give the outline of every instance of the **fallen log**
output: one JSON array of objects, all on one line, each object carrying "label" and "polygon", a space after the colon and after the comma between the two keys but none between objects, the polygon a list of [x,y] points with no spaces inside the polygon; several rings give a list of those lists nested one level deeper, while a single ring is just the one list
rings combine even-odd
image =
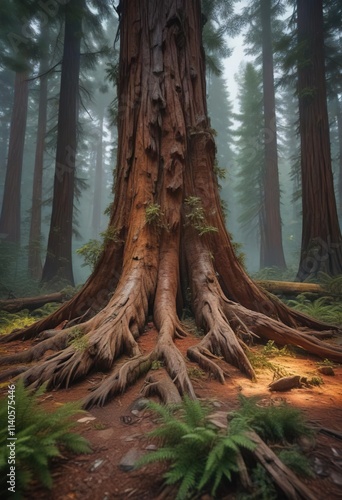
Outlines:
[{"label": "fallen log", "polygon": [[[255,282],[260,286],[266,290],[274,294],[295,296],[302,293],[310,293],[320,296],[328,294],[324,288],[320,285],[311,283],[290,282],[262,280]],[[32,310],[41,307],[50,302],[62,302],[68,299],[68,295],[61,292],[55,292],[55,293],[32,297],[26,297],[4,300],[0,300],[0,310],[3,310],[7,312],[14,313],[24,309]]]},{"label": "fallen log", "polygon": [[14,313],[19,311],[23,309],[27,309],[31,311],[40,307],[41,307],[50,302],[62,302],[68,299],[68,295],[62,292],[55,292],[55,293],[32,297],[27,297],[19,298],[4,300],[0,300],[0,309],[7,312]]},{"label": "fallen log", "polygon": [[317,498],[306,486],[277,456],[254,431],[248,431],[247,436],[256,444],[256,448],[252,452],[257,461],[263,466],[270,475],[277,486],[283,491],[287,498],[293,500],[301,498],[307,500],[317,500]]},{"label": "fallen log", "polygon": [[304,293],[308,293],[321,296],[324,295],[331,295],[321,285],[313,283],[292,282],[265,280],[256,281],[257,284],[269,292],[275,294],[295,296]]}]

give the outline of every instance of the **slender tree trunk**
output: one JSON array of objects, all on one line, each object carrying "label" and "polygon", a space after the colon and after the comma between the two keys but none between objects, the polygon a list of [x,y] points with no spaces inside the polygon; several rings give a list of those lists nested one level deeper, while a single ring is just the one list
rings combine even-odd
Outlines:
[{"label": "slender tree trunk", "polygon": [[1,91],[2,107],[2,117],[0,123],[0,199],[2,204],[4,186],[5,182],[7,161],[9,146],[9,142],[11,119],[11,112],[13,108],[14,78],[16,74],[8,68],[1,73],[0,84],[2,88]]},{"label": "slender tree trunk", "polygon": [[337,96],[335,97],[336,107],[336,113],[338,130],[339,150],[339,158],[338,181],[337,188],[338,194],[338,213],[340,218],[340,222],[342,225],[342,105]]},{"label": "slender tree trunk", "polygon": [[40,65],[40,72],[43,76],[40,79],[37,136],[33,184],[30,231],[29,237],[28,266],[31,277],[37,280],[41,279],[42,268],[41,255],[41,217],[42,195],[43,170],[44,162],[45,141],[47,118],[48,77],[45,74],[48,68],[47,58],[46,54]]},{"label": "slender tree trunk", "polygon": [[[110,221],[111,238],[107,242],[94,272],[82,289],[56,312],[24,330],[12,333],[6,340],[25,339],[40,336],[38,344],[22,353],[0,359],[0,365],[40,359],[48,349],[60,351],[27,369],[24,374],[25,383],[38,385],[47,380],[50,387],[69,384],[86,376],[93,368],[110,373],[84,402],[84,406],[101,405],[145,374],[156,360],[160,360],[180,393],[196,397],[187,369],[186,361],[176,345],[187,335],[179,316],[182,300],[191,305],[197,326],[204,328],[204,337],[189,349],[186,355],[224,383],[227,363],[235,365],[250,378],[256,376],[245,351],[247,347],[239,340],[239,333],[270,339],[282,345],[292,343],[320,356],[342,362],[342,349],[319,341],[312,335],[328,327],[290,309],[256,285],[244,271],[237,259],[225,227],[214,170],[215,146],[206,109],[205,64],[201,41],[202,19],[199,0],[125,0],[121,2],[118,142],[118,163],[114,203]],[[138,341],[149,315],[153,314],[154,323],[159,333],[155,346],[149,353],[142,352]],[[82,337],[84,348],[80,349],[73,344],[76,323],[78,335]],[[116,363],[123,353],[127,357],[124,363]],[[316,330],[295,330],[299,325]]]},{"label": "slender tree trunk", "polygon": [[3,199],[5,179],[6,177],[6,170],[7,158],[9,146],[9,142],[10,128],[9,123],[6,123],[6,120],[3,118],[1,122],[0,129],[0,135],[1,139],[0,148],[0,195],[1,205]]},{"label": "slender tree trunk", "polygon": [[83,0],[72,0],[66,4],[64,47],[62,64],[59,109],[57,136],[57,144],[52,213],[48,240],[47,253],[42,275],[42,280],[47,283],[55,279],[63,280],[74,286],[72,263],[72,236],[75,166],[77,143],[77,108],[79,81],[80,59],[80,48],[82,32],[82,14]]},{"label": "slender tree trunk", "polygon": [[337,213],[332,171],[326,93],[324,57],[323,11],[322,0],[311,0],[310,4],[304,0],[297,0],[298,42],[303,51],[298,66],[298,87],[300,122],[301,152],[303,225],[302,234],[301,256],[298,274],[298,279],[302,281],[308,277],[322,271],[331,275],[342,274],[342,242]]},{"label": "slender tree trunk", "polygon": [[104,119],[103,112],[100,118],[99,135],[97,144],[96,155],[95,182],[93,200],[92,225],[92,234],[94,238],[97,238],[99,234],[101,225],[102,205],[103,164],[103,123]]},{"label": "slender tree trunk", "polygon": [[262,231],[264,240],[261,255],[260,268],[275,266],[285,270],[286,266],[283,250],[280,209],[280,195],[278,165],[277,136],[275,104],[274,74],[271,23],[271,0],[260,0],[262,33],[262,58],[263,80],[263,96],[265,128],[265,166],[263,178],[264,218]]},{"label": "slender tree trunk", "polygon": [[14,97],[10,133],[6,176],[0,223],[0,234],[3,239],[13,243],[20,244],[21,206],[21,183],[25,137],[28,103],[28,85],[26,72],[17,72],[15,78]]}]

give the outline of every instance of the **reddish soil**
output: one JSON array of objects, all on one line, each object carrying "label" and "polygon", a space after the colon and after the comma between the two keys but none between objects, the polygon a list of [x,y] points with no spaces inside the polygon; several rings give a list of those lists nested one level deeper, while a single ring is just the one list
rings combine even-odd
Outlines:
[{"label": "reddish soil", "polygon": [[[103,408],[95,408],[76,418],[91,417],[95,418],[84,423],[79,423],[76,430],[90,441],[93,453],[87,455],[71,456],[67,455],[53,463],[54,486],[51,492],[34,485],[26,498],[59,500],[66,499],[99,500],[122,499],[136,499],[147,500],[160,498],[175,499],[175,492],[163,493],[162,467],[155,465],[127,472],[120,470],[119,465],[122,458],[130,449],[135,448],[147,453],[146,433],[155,426],[156,418],[150,411],[143,410],[136,415],[131,413],[131,407],[134,401],[140,397],[144,382],[140,380],[124,394],[118,397]],[[297,350],[295,357],[287,356],[276,356],[269,360],[290,374],[298,375],[310,378],[319,375],[324,383],[319,386],[296,388],[286,392],[269,392],[268,385],[273,380],[273,373],[267,369],[257,370],[258,380],[254,383],[243,377],[237,369],[229,367],[230,376],[224,385],[199,371],[197,365],[188,361],[188,365],[197,397],[215,401],[219,411],[230,411],[238,406],[238,396],[241,392],[244,396],[260,396],[265,404],[275,404],[281,400],[303,410],[308,421],[315,427],[336,430],[342,438],[342,366],[334,367],[335,376],[328,376],[317,373],[317,358],[309,357],[302,351]],[[337,437],[332,437],[320,431],[317,435],[315,447],[308,451],[310,458],[316,465],[316,478],[303,480],[318,499],[326,498],[330,500],[342,498],[342,441]],[[44,397],[44,403],[49,410],[64,402],[79,400],[106,375],[95,373],[86,380],[69,389],[64,389],[47,393]],[[150,325],[139,341],[142,351],[147,353],[154,346],[157,333]],[[8,353],[28,348],[29,344],[17,342],[1,348],[1,353]],[[198,341],[194,336],[175,342],[185,356],[187,348]],[[233,499],[237,498],[232,491],[225,498]],[[257,352],[263,347],[252,347]],[[340,339],[330,341],[340,343]]]}]

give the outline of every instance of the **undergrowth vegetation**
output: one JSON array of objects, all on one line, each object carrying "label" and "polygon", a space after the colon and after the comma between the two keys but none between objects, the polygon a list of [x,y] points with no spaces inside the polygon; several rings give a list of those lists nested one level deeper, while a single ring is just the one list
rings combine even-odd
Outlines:
[{"label": "undergrowth vegetation", "polygon": [[[244,494],[238,481],[241,464],[247,456],[250,465],[252,451],[257,447],[247,432],[253,430],[272,446],[276,445],[275,451],[283,451],[282,459],[286,465],[294,467],[297,473],[311,474],[310,464],[295,443],[300,436],[312,436],[312,431],[305,421],[300,411],[285,404],[279,406],[261,407],[257,398],[247,398],[240,396],[240,409],[227,415],[227,429],[218,428],[211,419],[212,409],[210,405],[185,398],[180,405],[166,406],[151,402],[149,408],[160,417],[160,425],[148,434],[148,438],[154,440],[160,448],[143,456],[137,463],[138,468],[154,462],[167,463],[169,467],[164,475],[165,483],[177,487],[176,500],[191,498],[200,493],[208,492],[215,498],[219,498],[218,493],[226,486],[233,482],[243,498]],[[254,462],[249,469],[255,494],[247,498],[263,499],[278,498],[274,495],[275,489],[264,469]],[[301,466],[297,467],[299,461]]]},{"label": "undergrowth vegetation", "polygon": [[[71,419],[78,413],[81,412],[79,403],[67,403],[50,412],[43,408],[40,400],[46,389],[42,387],[35,393],[24,387],[23,382],[19,380],[15,385],[15,397],[14,401],[15,415],[15,469],[16,485],[14,498],[20,498],[33,479],[48,488],[52,488],[51,463],[52,459],[61,456],[61,451],[66,450],[76,453],[87,453],[91,451],[88,442],[81,436],[71,431],[77,423]],[[6,397],[0,400],[0,480],[1,490],[3,494],[2,498],[7,498],[9,465],[8,430],[8,399]]]},{"label": "undergrowth vegetation", "polygon": [[35,322],[37,319],[30,315],[28,310],[25,309],[16,313],[9,313],[5,311],[0,311],[0,330],[1,334],[6,334],[11,332],[14,330],[23,328]]},{"label": "undergrowth vegetation", "polygon": [[270,340],[266,344],[261,350],[249,349],[246,353],[249,360],[255,370],[268,370],[274,374],[274,378],[278,378],[286,376],[290,374],[286,369],[278,364],[273,362],[269,360],[269,358],[285,356],[289,356],[293,357],[295,356],[292,350],[287,346],[279,348],[275,345],[274,341]]},{"label": "undergrowth vegetation", "polygon": [[342,325],[342,300],[332,300],[332,298],[327,295],[313,301],[307,298],[305,294],[299,294],[296,299],[286,301],[287,305],[316,319],[335,325]]},{"label": "undergrowth vegetation", "polygon": [[[315,280],[311,279],[310,282],[314,282],[320,284],[324,291],[324,295],[313,300],[311,293],[302,293],[288,300],[283,299],[287,305],[292,308],[321,321],[334,325],[342,325],[342,275],[332,277],[326,273],[320,272]],[[274,267],[263,269],[253,275],[253,279],[259,280],[295,281],[296,272],[292,267],[285,271]]]},{"label": "undergrowth vegetation", "polygon": [[45,305],[30,312],[27,308],[15,313],[11,313],[4,311],[0,311],[0,334],[6,334],[18,329],[21,329],[32,324],[43,317],[47,316],[60,307],[60,303],[51,302],[46,304]]}]

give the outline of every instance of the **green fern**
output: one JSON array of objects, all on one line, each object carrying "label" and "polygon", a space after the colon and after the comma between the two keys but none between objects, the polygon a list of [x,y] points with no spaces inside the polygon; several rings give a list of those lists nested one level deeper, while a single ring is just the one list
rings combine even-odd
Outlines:
[{"label": "green fern", "polygon": [[278,454],[278,456],[282,462],[300,476],[313,477],[314,475],[310,462],[303,454],[298,447],[293,447],[293,448],[281,450]]},{"label": "green fern", "polygon": [[277,491],[273,482],[271,478],[267,472],[262,465],[258,464],[253,469],[251,477],[255,490],[253,495],[244,496],[241,500],[277,500],[279,497]]},{"label": "green fern", "polygon": [[144,456],[137,462],[137,467],[159,461],[165,461],[170,463],[170,468],[164,475],[167,484],[178,484],[177,500],[185,499],[189,493],[196,491],[202,491],[205,487],[209,487],[213,496],[223,480],[231,481],[233,476],[238,471],[236,455],[241,448],[253,449],[256,445],[245,435],[246,425],[241,420],[231,422],[228,432],[223,432],[210,423],[208,418],[210,407],[186,397],[180,406],[171,408],[153,403],[149,406],[161,417],[162,423],[158,428],[149,433],[149,437],[156,438],[161,442],[161,448]]},{"label": "green fern", "polygon": [[[81,411],[78,403],[68,403],[49,413],[41,406],[39,399],[46,389],[41,388],[35,393],[25,388],[22,381],[18,381],[15,387],[15,457],[16,489],[17,497],[20,498],[22,492],[28,488],[31,480],[35,477],[44,487],[52,488],[52,479],[50,471],[51,458],[60,456],[60,449],[67,449],[75,453],[86,453],[90,452],[89,444],[83,437],[70,431],[76,424],[71,418]],[[6,477],[8,471],[8,450],[7,446],[8,440],[8,400],[5,398],[0,400],[0,465],[1,489],[7,492]]]},{"label": "green fern", "polygon": [[[160,416],[160,426],[148,434],[149,438],[157,439],[160,447],[144,456],[137,462],[136,467],[158,462],[166,462],[170,467],[164,475],[166,485],[178,485],[176,500],[183,500],[198,492],[209,491],[214,498],[218,489],[226,482],[230,482],[238,475],[238,456],[245,450],[253,451],[256,446],[247,435],[247,431],[253,429],[265,440],[278,443],[291,442],[303,435],[311,435],[311,430],[307,425],[299,411],[285,404],[278,407],[260,407],[258,398],[246,398],[241,396],[240,401],[241,405],[240,409],[230,414],[226,431],[219,429],[210,422],[210,407],[198,401],[194,401],[186,397],[180,405],[168,406],[152,403],[148,407]],[[277,498],[274,486],[263,468],[258,465],[251,470],[255,491],[251,498],[269,500]],[[296,447],[292,447],[284,456],[284,462],[290,466],[299,463],[296,472],[308,474],[310,470],[309,464]]]},{"label": "green fern", "polygon": [[253,274],[253,279],[258,280],[266,280],[287,281],[294,281],[296,274],[297,270],[293,268],[289,268],[286,270],[284,270],[274,266],[275,267],[267,267],[262,269],[256,273]]},{"label": "green fern", "polygon": [[237,412],[232,413],[232,418],[241,418],[247,422],[248,426],[260,435],[264,440],[272,442],[292,442],[301,436],[305,435],[309,436],[312,435],[312,430],[307,424],[300,410],[293,408],[285,403],[279,406],[262,407],[258,405],[259,399],[256,397],[247,398],[243,396],[240,396],[241,409]]},{"label": "green fern", "polygon": [[304,313],[315,318],[325,322],[337,325],[342,325],[342,302],[334,302],[332,303],[330,298],[325,296],[320,298],[313,301],[308,300],[301,293],[301,296],[297,297],[297,300],[292,300],[287,302],[288,305],[294,309]]},{"label": "green fern", "polygon": [[342,295],[342,275],[332,276],[322,272],[319,272],[317,277],[318,281],[327,292],[333,296],[338,297],[341,301]]}]

